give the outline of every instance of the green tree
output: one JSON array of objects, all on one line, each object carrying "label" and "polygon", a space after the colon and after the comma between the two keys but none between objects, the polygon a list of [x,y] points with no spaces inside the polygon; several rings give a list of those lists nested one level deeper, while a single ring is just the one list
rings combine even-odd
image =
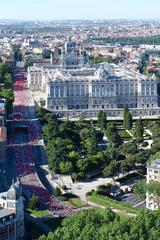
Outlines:
[{"label": "green tree", "polygon": [[12,107],[14,98],[13,93],[13,83],[12,72],[11,68],[9,64],[1,63],[0,64],[0,84],[1,84],[4,86],[0,88],[0,96],[1,98],[5,98],[7,102],[7,114],[13,113],[12,112]]},{"label": "green tree", "polygon": [[54,195],[57,197],[60,197],[62,193],[60,188],[58,187],[56,187],[54,191]]},{"label": "green tree", "polygon": [[4,83],[4,76],[7,74],[11,74],[11,68],[9,64],[1,63],[0,64],[0,82],[3,83]]},{"label": "green tree", "polygon": [[40,201],[39,197],[34,194],[33,194],[31,198],[28,203],[28,208],[29,208],[33,210],[37,210],[39,207]]},{"label": "green tree", "polygon": [[122,161],[120,165],[120,169],[122,174],[125,174],[129,172],[130,168],[127,161],[123,160],[125,161]]},{"label": "green tree", "polygon": [[70,174],[73,170],[73,166],[71,162],[67,161],[65,162],[60,162],[59,167],[61,173],[64,174]]},{"label": "green tree", "polygon": [[118,158],[119,153],[119,149],[116,147],[118,146],[116,146],[112,143],[109,144],[109,146],[108,144],[104,153],[108,161],[109,159],[109,161],[112,160],[117,160]]},{"label": "green tree", "polygon": [[143,135],[144,131],[142,119],[140,117],[139,120],[136,121],[135,126],[134,137],[135,137],[137,142],[139,143],[143,142]]},{"label": "green tree", "polygon": [[98,142],[96,137],[96,133],[93,127],[91,126],[89,130],[89,133],[88,138],[81,142],[82,146],[85,151],[86,155],[93,155],[97,153],[98,149]]},{"label": "green tree", "polygon": [[144,71],[146,68],[148,64],[149,60],[149,54],[150,53],[146,52],[143,54],[142,55],[139,68],[141,73],[144,73]]},{"label": "green tree", "polygon": [[80,132],[80,137],[81,141],[82,141],[86,140],[89,136],[90,134],[90,130],[89,129],[85,127],[86,128],[81,129]]},{"label": "green tree", "polygon": [[134,155],[134,154],[138,153],[138,147],[136,143],[134,142],[126,142],[128,143],[124,143],[121,148],[121,153],[125,155],[126,157],[130,155]]},{"label": "green tree", "polygon": [[157,181],[150,181],[146,186],[147,192],[151,195],[152,195],[154,201],[157,205],[158,209],[160,206],[160,183]]},{"label": "green tree", "polygon": [[102,130],[106,129],[107,122],[106,113],[102,111],[99,111],[98,114],[98,120],[97,118],[98,127]]},{"label": "green tree", "polygon": [[73,172],[71,176],[73,181],[76,182],[78,178],[78,174],[74,172]]},{"label": "green tree", "polygon": [[44,49],[42,55],[43,59],[50,59],[51,51],[47,49]]},{"label": "green tree", "polygon": [[109,176],[113,175],[117,172],[118,168],[118,166],[117,161],[113,160],[114,161],[111,161],[109,165],[104,168],[103,173],[105,176]]},{"label": "green tree", "polygon": [[[46,114],[50,113],[49,112],[49,111],[43,108],[39,107],[37,107],[36,111],[37,117],[44,120],[44,119],[47,120],[45,118]],[[52,119],[52,118],[50,115],[51,119]]]},{"label": "green tree", "polygon": [[42,130],[43,131],[43,135],[46,142],[49,142],[53,140],[54,138],[59,136],[58,124],[56,120],[53,118],[51,117],[53,116],[49,116],[47,120],[47,122],[44,126]]},{"label": "green tree", "polygon": [[62,138],[56,138],[55,140],[53,139],[46,145],[46,149],[48,158],[49,168],[56,173],[59,171],[59,166],[60,162],[65,162],[67,157],[68,152],[67,149],[66,145]]},{"label": "green tree", "polygon": [[15,55],[15,60],[18,61],[22,61],[24,56],[23,55],[22,50],[18,48],[17,50],[16,48]]},{"label": "green tree", "polygon": [[25,61],[25,68],[27,71],[28,67],[33,66],[33,60],[28,59],[26,60]]},{"label": "green tree", "polygon": [[87,139],[83,142],[83,146],[87,155],[92,155],[96,154],[97,150],[98,150],[98,146],[96,138],[92,137],[94,138]]},{"label": "green tree", "polygon": [[3,88],[1,89],[0,90],[0,98],[5,98],[7,101],[7,111],[8,115],[10,113],[12,113],[12,107],[14,98],[13,94],[13,90],[11,89],[7,89]]},{"label": "green tree", "polygon": [[146,180],[141,180],[143,181],[140,181],[134,184],[132,188],[132,190],[134,193],[135,194],[140,198],[145,199],[146,195]]},{"label": "green tree", "polygon": [[73,163],[73,164],[77,164],[75,163],[79,160],[80,156],[78,152],[74,151],[70,151],[68,155],[68,157],[69,161]]},{"label": "green tree", "polygon": [[63,139],[69,139],[77,145],[79,145],[80,141],[79,134],[77,134],[75,127],[75,123],[73,122],[71,122],[68,120],[60,124],[59,130],[61,135]]},{"label": "green tree", "polygon": [[85,240],[83,239],[92,240],[159,240],[160,232],[159,224],[160,220],[160,212],[158,211],[151,212],[143,211],[139,213],[137,217],[133,217],[128,220],[128,217],[126,220],[119,217],[109,209],[104,210],[101,211],[93,209],[92,210],[82,211],[81,212],[63,220],[61,226],[57,230],[52,233],[49,233],[48,236],[43,236],[38,240],[68,240],[72,239],[77,240]]},{"label": "green tree", "polygon": [[113,187],[114,186],[110,183],[106,184],[108,185],[100,185],[97,187],[96,194],[105,195],[106,197],[106,195],[110,197],[112,196],[110,196],[111,190]]},{"label": "green tree", "polygon": [[6,73],[4,76],[4,77],[5,88],[9,89],[7,88],[12,88],[13,82],[12,75],[10,73]]},{"label": "green tree", "polygon": [[85,174],[88,168],[89,164],[88,160],[87,162],[86,159],[79,159],[76,164],[78,169],[79,169],[79,171]]},{"label": "green tree", "polygon": [[121,137],[119,136],[116,125],[114,124],[116,123],[110,123],[110,125],[109,123],[105,132],[108,139],[110,141],[114,144],[119,145],[122,143]]},{"label": "green tree", "polygon": [[107,62],[110,63],[115,63],[115,59],[111,56],[107,56],[107,57],[100,54],[97,56],[92,56],[94,55],[90,56],[90,60],[91,62],[96,64],[101,63]]},{"label": "green tree", "polygon": [[124,111],[124,115],[123,124],[124,128],[126,128],[128,130],[132,129],[133,121],[132,120],[132,116],[128,108],[129,107],[125,107]]}]

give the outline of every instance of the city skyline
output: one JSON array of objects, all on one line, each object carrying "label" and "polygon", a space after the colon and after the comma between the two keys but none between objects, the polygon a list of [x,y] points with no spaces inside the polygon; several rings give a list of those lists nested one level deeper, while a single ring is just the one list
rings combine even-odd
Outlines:
[{"label": "city skyline", "polygon": [[28,1],[24,0],[25,1],[16,0],[12,2],[9,0],[5,0],[7,1],[1,3],[0,14],[0,19],[26,20],[55,20],[86,19],[90,20],[99,19],[156,19],[160,18],[159,13],[160,1],[156,0],[151,1],[151,0],[115,0],[110,1],[108,0],[101,0],[97,2],[96,0],[89,0],[87,1],[83,0],[79,1],[69,0],[68,1],[62,0],[57,1],[47,0],[43,2],[36,0],[33,1],[29,0]]}]

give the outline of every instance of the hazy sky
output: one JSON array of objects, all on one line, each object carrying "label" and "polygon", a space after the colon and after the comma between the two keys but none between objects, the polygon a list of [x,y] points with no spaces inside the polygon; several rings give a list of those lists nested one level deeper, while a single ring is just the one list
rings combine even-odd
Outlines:
[{"label": "hazy sky", "polygon": [[58,19],[103,19],[136,18],[140,19],[149,18],[160,18],[160,0],[0,0],[0,19],[22,19],[26,20],[39,19],[47,20]]}]

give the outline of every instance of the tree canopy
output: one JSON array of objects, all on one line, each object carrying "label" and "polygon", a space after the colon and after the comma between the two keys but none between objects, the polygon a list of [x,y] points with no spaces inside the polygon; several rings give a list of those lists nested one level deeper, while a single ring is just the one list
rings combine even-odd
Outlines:
[{"label": "tree canopy", "polygon": [[17,50],[16,48],[15,55],[15,60],[18,61],[22,61],[23,59],[23,55],[22,50],[18,48]]},{"label": "tree canopy", "polygon": [[127,106],[124,110],[124,115],[123,124],[124,128],[127,128],[125,129],[130,130],[131,129],[133,124],[132,120],[132,116]]},{"label": "tree canopy", "polygon": [[156,204],[159,209],[160,205],[160,183],[157,181],[150,181],[146,186],[146,188],[149,194],[152,195],[153,200]]},{"label": "tree canopy", "polygon": [[13,93],[13,83],[12,72],[11,68],[9,64],[7,64],[0,62],[0,82],[1,86],[0,91],[0,98],[5,98],[7,101],[7,112],[8,114],[12,112],[12,106],[14,98]]},{"label": "tree canopy", "polygon": [[68,240],[72,239],[77,240],[85,240],[83,239],[92,240],[150,240],[158,240],[160,235],[160,229],[159,225],[160,221],[160,211],[151,212],[143,211],[136,217],[124,220],[122,219],[110,210],[106,209],[105,211],[95,210],[91,210],[83,211],[78,214],[71,217],[62,221],[62,226],[58,228],[55,232],[47,234],[49,236],[43,236],[38,239],[41,240]]},{"label": "tree canopy", "polygon": [[[46,119],[43,128],[43,132],[46,148],[48,159],[49,167],[53,173],[71,174],[73,173],[80,174],[82,176],[96,167],[102,166],[104,159],[104,154],[99,152],[98,143],[98,138],[100,138],[100,131],[96,131],[92,125],[93,124],[88,124],[84,126],[83,124],[78,124],[67,121],[63,122],[57,120],[54,116],[45,114],[44,118]],[[45,113],[44,110],[38,110],[40,117]]]},{"label": "tree canopy", "polygon": [[28,203],[28,207],[33,210],[37,210],[38,209],[40,204],[39,197],[34,194],[33,194],[31,198]]},{"label": "tree canopy", "polygon": [[106,129],[107,122],[106,113],[102,111],[99,111],[98,116],[98,121],[97,119],[98,125],[98,127],[102,130]]},{"label": "tree canopy", "polygon": [[120,135],[118,133],[116,125],[113,123],[109,123],[111,124],[108,124],[106,131],[107,138],[113,143],[117,145],[120,145],[122,142]]},{"label": "tree canopy", "polygon": [[139,143],[143,142],[143,135],[144,131],[142,119],[140,118],[136,121],[135,126],[135,130],[134,135],[138,143],[139,141]]}]

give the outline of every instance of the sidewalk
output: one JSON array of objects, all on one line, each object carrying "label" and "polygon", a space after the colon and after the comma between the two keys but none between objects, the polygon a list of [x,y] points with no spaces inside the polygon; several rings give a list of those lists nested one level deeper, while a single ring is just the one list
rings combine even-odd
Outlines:
[{"label": "sidewalk", "polygon": [[[135,217],[136,215],[137,214],[130,213],[126,211],[118,210],[120,209],[111,208],[112,211],[118,214],[129,217]],[[95,202],[88,201],[88,204],[93,207],[104,209],[105,209],[107,208],[102,205],[94,203]]]}]

